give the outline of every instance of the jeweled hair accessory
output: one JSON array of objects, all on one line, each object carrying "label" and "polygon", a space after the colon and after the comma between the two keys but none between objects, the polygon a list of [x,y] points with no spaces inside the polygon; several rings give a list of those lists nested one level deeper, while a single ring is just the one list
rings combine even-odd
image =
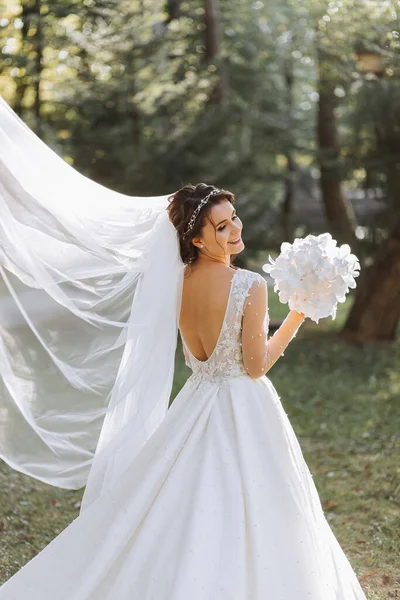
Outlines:
[{"label": "jeweled hair accessory", "polygon": [[184,236],[185,238],[192,229],[193,229],[195,221],[203,205],[207,203],[211,196],[217,194],[222,190],[218,189],[214,189],[206,196],[201,201],[194,211],[192,216],[189,222],[186,231],[184,232]]}]

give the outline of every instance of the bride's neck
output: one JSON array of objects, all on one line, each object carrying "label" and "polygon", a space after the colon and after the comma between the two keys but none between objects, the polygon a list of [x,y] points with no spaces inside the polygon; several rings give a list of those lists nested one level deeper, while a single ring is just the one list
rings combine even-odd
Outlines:
[{"label": "bride's neck", "polygon": [[205,266],[208,264],[212,264],[219,263],[223,264],[227,266],[230,266],[230,256],[228,255],[223,256],[225,257],[217,257],[209,255],[207,255],[201,252],[199,252],[195,264],[199,266]]}]

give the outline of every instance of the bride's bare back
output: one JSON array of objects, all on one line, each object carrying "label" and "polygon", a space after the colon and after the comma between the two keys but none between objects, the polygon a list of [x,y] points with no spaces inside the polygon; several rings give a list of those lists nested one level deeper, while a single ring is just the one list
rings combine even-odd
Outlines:
[{"label": "bride's bare back", "polygon": [[218,340],[227,306],[232,278],[236,270],[224,265],[212,267],[208,265],[197,269],[185,269],[179,327],[190,351],[198,360],[205,361],[211,356]]},{"label": "bride's bare back", "polygon": [[[193,237],[191,241],[200,250],[195,263],[187,265],[184,275],[179,326],[187,365],[193,370],[189,352],[198,363],[210,361],[219,342],[235,275],[243,271],[244,277],[242,284],[254,284],[240,292],[248,292],[241,307],[240,323],[236,322],[234,326],[240,326],[240,350],[231,361],[231,365],[239,361],[249,376],[258,378],[274,364],[296,332],[305,315],[291,311],[283,324],[267,343],[268,327],[268,296],[266,283],[261,275],[247,270],[232,268],[229,256],[245,248],[241,238],[242,225],[230,201],[224,200],[212,206],[210,214],[199,235]],[[225,340],[234,352],[237,340]],[[229,369],[222,359],[220,366]],[[194,370],[199,373],[199,363]]]}]

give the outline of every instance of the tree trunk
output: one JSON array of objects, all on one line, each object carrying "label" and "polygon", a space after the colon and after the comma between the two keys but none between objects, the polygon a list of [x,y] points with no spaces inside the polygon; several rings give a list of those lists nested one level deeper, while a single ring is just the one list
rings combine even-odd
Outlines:
[{"label": "tree trunk", "polygon": [[[294,142],[292,130],[288,132],[288,144],[286,153],[287,165],[287,169],[283,178],[285,187],[285,193],[281,216],[282,237],[282,241],[288,241],[292,240],[292,216],[294,196],[296,165],[293,150]],[[287,101],[289,122],[292,122],[294,100],[293,95],[294,77],[293,66],[293,62],[292,58],[288,58],[285,62],[284,71],[284,75],[286,86]]]},{"label": "tree trunk", "polygon": [[[205,59],[207,64],[215,64],[219,57],[220,51],[220,27],[217,12],[217,0],[205,0],[205,50]],[[221,104],[225,102],[227,95],[227,88],[226,75],[223,70],[219,67],[219,79],[210,96],[210,103]]]},{"label": "tree trunk", "polygon": [[360,341],[395,340],[398,323],[400,319],[400,217],[386,241],[381,247],[375,262],[372,266],[362,270],[358,279],[356,298],[341,334],[347,337]]},{"label": "tree trunk", "polygon": [[[14,111],[22,118],[23,116],[23,103],[26,91],[29,86],[27,76],[27,72],[22,76],[18,75],[15,79],[16,87],[13,104]],[[30,10],[25,0],[21,0],[21,13],[17,16],[22,20],[21,37],[21,53],[24,57],[24,61],[27,62],[28,50],[28,40],[29,18]],[[28,71],[28,65],[23,65],[27,67],[25,71]]]},{"label": "tree trunk", "polygon": [[363,341],[380,340],[395,341],[400,315],[400,219],[398,199],[398,192],[400,185],[400,175],[398,167],[399,146],[397,130],[388,125],[378,122],[375,128],[376,144],[376,155],[384,158],[386,181],[386,192],[389,201],[386,218],[389,225],[385,227],[388,236],[381,244],[377,251],[373,265],[363,268],[360,274],[355,301],[343,330],[343,335]]},{"label": "tree trunk", "polygon": [[181,1],[182,0],[167,0],[167,2],[166,11],[168,16],[165,22],[166,25],[175,19],[179,19],[181,15],[180,7]]},{"label": "tree trunk", "polygon": [[286,154],[287,164],[287,172],[284,176],[285,192],[284,201],[282,206],[281,221],[283,241],[291,241],[293,236],[292,225],[292,217],[294,194],[294,188],[295,182],[294,178],[296,173],[296,167],[292,152],[289,148]]},{"label": "tree trunk", "polygon": [[357,246],[357,239],[355,235],[355,231],[357,224],[354,212],[351,203],[347,201],[342,190],[340,162],[340,146],[336,123],[334,84],[329,79],[325,72],[328,68],[329,57],[325,57],[323,52],[320,48],[318,52],[319,60],[319,101],[318,110],[317,133],[321,178],[320,182],[323,201],[327,218],[332,230],[332,234],[339,242]]},{"label": "tree trunk", "polygon": [[[41,11],[41,0],[22,0],[20,17],[22,22],[21,35],[21,53],[24,58],[26,69],[26,73],[21,77],[16,78],[16,89],[13,106],[16,113],[22,117],[23,103],[26,91],[33,82],[34,96],[33,112],[35,117],[35,132],[40,136],[42,131],[41,112],[41,93],[40,93],[42,73],[43,69],[42,63],[43,51],[43,35]],[[35,28],[35,32],[32,37],[28,37],[28,32],[32,23]],[[29,57],[33,50],[34,54],[34,58],[32,62]]]},{"label": "tree trunk", "polygon": [[43,36],[41,12],[41,0],[34,0],[33,11],[36,28],[36,32],[33,41],[35,49],[35,60],[34,83],[35,94],[34,109],[36,127],[35,127],[37,135],[41,135],[42,131],[41,110],[41,82],[43,66],[42,68],[43,48]]}]

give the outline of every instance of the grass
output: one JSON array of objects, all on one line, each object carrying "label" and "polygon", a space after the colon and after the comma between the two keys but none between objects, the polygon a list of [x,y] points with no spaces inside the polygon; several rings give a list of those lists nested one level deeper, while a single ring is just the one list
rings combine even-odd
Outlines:
[{"label": "grass", "polygon": [[[359,578],[368,600],[386,600],[400,596],[400,343],[386,344],[352,345],[342,340],[338,334],[351,304],[351,298],[344,304],[339,306],[336,320],[324,319],[317,325],[307,320],[285,353],[268,374],[278,393],[295,431],[316,484],[327,519]],[[45,546],[78,515],[83,490],[73,491],[57,489],[22,475],[2,463],[0,469],[0,583],[7,579]],[[176,358],[176,370],[171,400],[175,397],[191,371],[184,365],[182,349],[179,343]],[[271,318],[283,318],[287,313],[287,307],[280,304],[275,293],[270,290],[269,301]]]}]

